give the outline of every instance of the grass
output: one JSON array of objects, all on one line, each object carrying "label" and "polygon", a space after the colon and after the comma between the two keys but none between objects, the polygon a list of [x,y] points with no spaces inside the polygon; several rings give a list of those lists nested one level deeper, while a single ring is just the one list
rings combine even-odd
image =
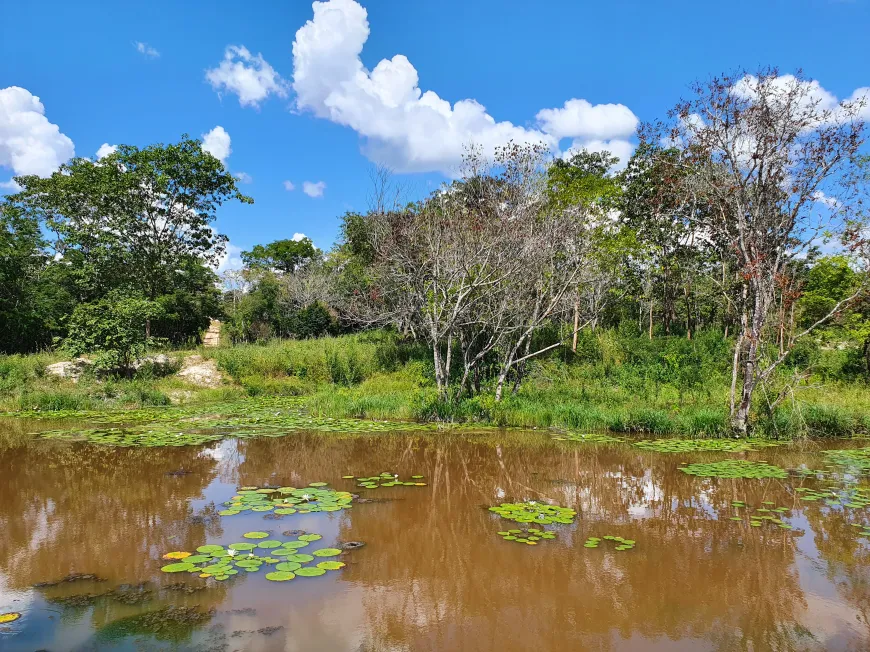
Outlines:
[{"label": "grass", "polygon": [[[700,333],[691,341],[676,337],[647,338],[625,335],[613,330],[582,334],[576,356],[566,351],[532,363],[521,386],[496,404],[491,386],[485,386],[479,396],[440,402],[434,386],[429,352],[422,345],[401,343],[395,335],[377,332],[301,341],[290,340],[198,350],[201,355],[213,359],[233,383],[219,389],[193,389],[178,378],[145,376],[128,380],[101,380],[85,377],[77,384],[46,376],[44,367],[57,359],[54,355],[0,356],[0,410],[109,409],[155,405],[235,400],[244,396],[303,396],[313,416],[381,420],[476,422],[524,428],[548,428],[702,438],[726,436],[729,431],[727,414],[730,344],[717,332]],[[755,435],[776,438],[800,436],[852,436],[870,433],[870,398],[864,378],[844,371],[848,355],[839,352],[817,356],[822,372],[808,379],[775,411],[764,410],[764,396],[760,396],[753,421]]]}]

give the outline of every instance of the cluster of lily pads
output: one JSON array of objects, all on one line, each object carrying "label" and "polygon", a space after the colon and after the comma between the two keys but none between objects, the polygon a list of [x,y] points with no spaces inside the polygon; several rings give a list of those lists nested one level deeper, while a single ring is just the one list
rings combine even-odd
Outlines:
[{"label": "cluster of lily pads", "polygon": [[734,460],[726,460],[717,462],[699,463],[693,463],[679,468],[684,473],[699,477],[733,478],[750,479],[766,479],[770,478],[781,479],[787,478],[787,472],[781,468],[762,461]]},{"label": "cluster of lily pads", "polygon": [[[337,548],[322,548],[307,554],[299,551],[322,538],[319,534],[300,534],[298,538],[285,541],[270,539],[267,532],[253,531],[242,536],[254,542],[233,543],[226,547],[214,544],[204,545],[197,548],[195,553],[181,551],[169,552],[162,558],[173,561],[160,569],[166,573],[189,573],[219,581],[227,580],[243,571],[247,573],[253,573],[265,568],[269,569],[265,577],[271,581],[287,581],[298,577],[313,577],[323,575],[328,571],[341,569],[345,563],[327,558],[339,556],[342,551]],[[316,563],[307,566],[311,561]]]},{"label": "cluster of lily pads", "polygon": [[636,541],[613,535],[605,535],[601,537],[590,536],[584,544],[584,548],[598,548],[602,540],[610,541],[616,544],[614,549],[618,551],[633,550]]},{"label": "cluster of lily pads", "polygon": [[812,489],[805,487],[799,487],[794,490],[801,494],[800,499],[807,502],[813,502],[823,500],[825,504],[832,507],[837,506],[852,508],[864,508],[870,505],[870,490],[859,487],[849,487],[843,488],[832,487],[825,489]]},{"label": "cluster of lily pads", "polygon": [[380,487],[407,486],[426,486],[427,483],[422,482],[424,476],[420,475],[411,475],[411,481],[402,481],[399,477],[399,475],[388,472],[384,472],[377,476],[365,477],[357,477],[350,475],[343,476],[343,479],[356,479],[360,488],[372,489],[376,489]]},{"label": "cluster of lily pads", "polygon": [[285,487],[273,488],[243,487],[228,501],[224,503],[225,509],[217,513],[223,516],[232,516],[246,511],[255,512],[271,512],[278,515],[303,514],[319,512],[333,512],[351,508],[353,495],[347,492],[330,489],[325,482],[314,482],[303,488]]},{"label": "cluster of lily pads", "polygon": [[870,447],[854,449],[837,449],[827,450],[823,453],[826,459],[833,464],[842,466],[862,472],[870,472]]},{"label": "cluster of lily pads", "polygon": [[565,441],[591,443],[616,443],[624,441],[623,438],[613,436],[601,433],[572,433],[561,433],[553,436],[552,438],[557,441]]},{"label": "cluster of lily pads", "polygon": [[658,439],[656,440],[645,440],[637,442],[633,445],[641,449],[664,453],[716,452],[743,452],[752,451],[762,447],[779,446],[778,442],[756,439]]},{"label": "cluster of lily pads", "polygon": [[[783,529],[790,530],[794,528],[782,520],[779,516],[789,511],[789,507],[777,506],[775,502],[769,501],[762,501],[763,507],[755,508],[748,507],[744,501],[734,500],[731,505],[736,509],[745,509],[748,517],[750,526],[755,527],[762,527],[764,520]],[[730,520],[735,521],[744,522],[744,518],[740,516],[731,516]]]},{"label": "cluster of lily pads", "polygon": [[546,540],[553,539],[557,536],[552,532],[535,528],[529,528],[525,530],[517,529],[512,529],[504,531],[500,531],[496,533],[506,541],[512,541],[529,545],[537,545],[538,540]]},{"label": "cluster of lily pads", "polygon": [[490,507],[489,510],[506,519],[519,523],[545,525],[554,523],[567,524],[572,523],[576,516],[576,511],[569,508],[532,501],[518,503],[503,503],[499,505]]},{"label": "cluster of lily pads", "polygon": [[74,418],[98,423],[113,424],[123,423],[125,427],[59,429],[37,433],[40,437],[51,439],[85,441],[90,443],[122,447],[152,447],[197,445],[217,441],[226,437],[244,438],[253,437],[280,437],[294,432],[309,431],[355,433],[388,432],[403,430],[435,430],[437,425],[320,417],[309,416],[301,399],[290,397],[271,397],[200,406],[152,408],[114,413],[78,411],[20,413],[17,416],[33,416],[41,418]]}]

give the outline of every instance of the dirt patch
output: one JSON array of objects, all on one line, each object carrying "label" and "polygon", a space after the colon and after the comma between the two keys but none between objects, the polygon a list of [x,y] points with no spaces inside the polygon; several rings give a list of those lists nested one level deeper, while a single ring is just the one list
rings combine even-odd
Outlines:
[{"label": "dirt patch", "polygon": [[206,359],[197,354],[192,354],[184,359],[181,370],[179,371],[178,376],[187,382],[198,387],[213,388],[220,387],[224,381],[224,377],[214,360]]}]

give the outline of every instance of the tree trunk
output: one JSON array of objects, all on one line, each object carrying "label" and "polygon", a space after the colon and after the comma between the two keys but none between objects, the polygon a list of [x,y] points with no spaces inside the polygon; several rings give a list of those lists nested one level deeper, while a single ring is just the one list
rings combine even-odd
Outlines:
[{"label": "tree trunk", "polygon": [[574,313],[573,328],[574,328],[572,344],[572,352],[576,353],[577,349],[578,339],[579,317],[579,302],[575,302],[574,307]]}]

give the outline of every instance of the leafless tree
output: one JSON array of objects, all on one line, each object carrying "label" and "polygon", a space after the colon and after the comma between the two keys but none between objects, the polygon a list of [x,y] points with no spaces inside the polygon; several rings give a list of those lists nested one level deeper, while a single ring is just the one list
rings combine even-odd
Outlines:
[{"label": "leafless tree", "polygon": [[670,145],[670,155],[661,157],[663,165],[669,166],[696,229],[707,236],[735,266],[739,281],[730,300],[741,320],[733,360],[730,406],[732,427],[739,436],[747,433],[753,393],[784,360],[796,341],[839,313],[863,288],[837,303],[829,313],[803,331],[789,335],[775,354],[768,356],[766,344],[772,339],[768,322],[776,309],[778,289],[783,286],[794,260],[824,241],[850,255],[860,267],[866,263],[862,215],[856,200],[859,190],[850,171],[865,137],[861,101],[835,103],[802,75],[779,75],[776,69],[766,69],[754,75],[741,72],[694,85],[692,98],[679,104],[669,113],[670,123],[645,126],[640,135],[649,143]]}]

